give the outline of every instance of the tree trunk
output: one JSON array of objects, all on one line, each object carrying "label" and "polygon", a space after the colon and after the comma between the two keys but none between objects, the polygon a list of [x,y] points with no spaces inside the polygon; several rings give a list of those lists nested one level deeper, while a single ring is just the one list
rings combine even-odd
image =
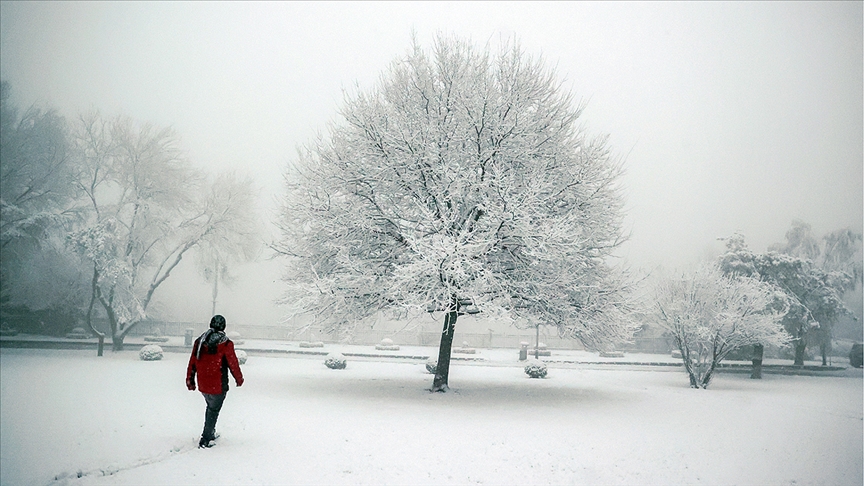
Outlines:
[{"label": "tree trunk", "polygon": [[455,308],[445,314],[444,324],[439,349],[439,353],[433,385],[430,391],[435,392],[445,392],[449,390],[448,382],[449,376],[449,368],[451,356],[452,345],[457,317],[457,312]]},{"label": "tree trunk", "polygon": [[805,339],[801,338],[796,340],[794,345],[795,349],[794,366],[804,366],[804,361],[806,345]]},{"label": "tree trunk", "polygon": [[820,349],[822,360],[822,366],[827,366],[827,348],[828,348],[827,344],[824,339],[820,342]]},{"label": "tree trunk", "polygon": [[535,359],[539,359],[539,325],[536,326],[535,341]]},{"label": "tree trunk", "polygon": [[212,307],[211,316],[216,315],[216,305],[218,293],[218,282],[220,277],[219,272],[219,265],[217,262],[213,284],[212,295]]},{"label": "tree trunk", "polygon": [[701,381],[701,388],[706,390],[709,385],[718,364],[719,364],[716,356],[712,358],[712,361],[706,373],[702,376]]},{"label": "tree trunk", "polygon": [[764,351],[764,346],[760,344],[756,344],[753,346],[752,363],[752,372],[750,378],[753,379],[762,379],[762,366]]},{"label": "tree trunk", "polygon": [[123,351],[124,343],[124,336],[115,334],[116,335],[112,335],[112,351]]},{"label": "tree trunk", "polygon": [[91,286],[91,298],[88,309],[87,316],[87,323],[90,330],[96,334],[98,338],[97,355],[99,357],[103,356],[104,350],[104,345],[105,333],[97,330],[93,324],[92,319],[93,308],[97,299],[98,269],[94,264],[94,271]]}]

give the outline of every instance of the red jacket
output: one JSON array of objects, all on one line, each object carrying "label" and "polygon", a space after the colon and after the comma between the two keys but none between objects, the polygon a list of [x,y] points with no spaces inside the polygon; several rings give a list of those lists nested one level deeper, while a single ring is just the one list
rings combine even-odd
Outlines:
[{"label": "red jacket", "polygon": [[195,390],[195,377],[197,372],[198,389],[204,394],[221,394],[228,391],[228,370],[232,374],[238,387],[243,385],[244,380],[232,341],[228,340],[219,344],[213,354],[209,353],[207,347],[201,350],[200,357],[198,351],[201,338],[199,337],[194,343],[187,369],[186,383],[189,390]]}]

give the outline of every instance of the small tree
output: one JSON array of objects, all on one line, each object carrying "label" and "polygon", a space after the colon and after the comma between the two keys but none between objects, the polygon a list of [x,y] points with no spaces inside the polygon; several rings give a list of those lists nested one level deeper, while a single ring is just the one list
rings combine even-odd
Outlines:
[{"label": "small tree", "polygon": [[415,44],[408,54],[394,62],[374,89],[345,99],[343,124],[333,126],[329,135],[301,151],[298,165],[286,175],[288,190],[281,226],[284,237],[275,248],[289,258],[288,294],[285,300],[295,306],[294,312],[312,314],[335,332],[350,331],[355,322],[382,310],[444,311],[444,323],[432,391],[447,390],[452,340],[458,316],[478,310],[488,314],[555,326],[560,334],[576,338],[592,348],[631,338],[634,327],[625,316],[627,301],[624,273],[609,265],[610,254],[621,242],[621,200],[617,185],[621,165],[611,156],[604,137],[589,139],[577,123],[582,110],[560,86],[554,73],[516,47],[504,47],[497,55],[458,39],[439,38],[430,53]]},{"label": "small tree", "polygon": [[781,325],[783,313],[776,310],[777,303],[783,299],[770,285],[748,277],[725,275],[715,266],[701,268],[692,274],[662,280],[655,289],[655,317],[658,324],[670,332],[682,356],[683,362],[693,388],[707,388],[718,365],[731,351],[748,345],[759,344],[782,345],[790,338]]}]

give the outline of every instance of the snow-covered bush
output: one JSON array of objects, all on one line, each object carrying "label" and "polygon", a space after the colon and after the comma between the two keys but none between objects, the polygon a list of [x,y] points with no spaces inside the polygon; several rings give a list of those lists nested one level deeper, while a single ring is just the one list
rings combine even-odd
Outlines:
[{"label": "snow-covered bush", "polygon": [[153,344],[143,346],[139,353],[139,357],[141,360],[148,361],[161,360],[163,357],[163,351],[161,347]]},{"label": "snow-covered bush", "polygon": [[388,338],[384,338],[379,344],[374,347],[378,350],[382,350],[397,351],[400,349],[399,345],[395,345],[392,340]]},{"label": "snow-covered bush", "polygon": [[545,363],[539,360],[532,359],[529,360],[524,369],[525,373],[531,378],[545,378],[547,374],[547,367]]},{"label": "snow-covered bush", "polygon": [[236,350],[235,353],[239,363],[240,364],[242,365],[246,363],[248,359],[248,357],[247,353],[243,350]]},{"label": "snow-covered bush", "polygon": [[425,367],[427,371],[431,374],[435,373],[437,369],[437,360],[430,358],[425,363]]},{"label": "snow-covered bush", "polygon": [[340,353],[330,353],[326,358],[324,363],[328,368],[333,369],[345,369],[347,362],[345,356]]}]

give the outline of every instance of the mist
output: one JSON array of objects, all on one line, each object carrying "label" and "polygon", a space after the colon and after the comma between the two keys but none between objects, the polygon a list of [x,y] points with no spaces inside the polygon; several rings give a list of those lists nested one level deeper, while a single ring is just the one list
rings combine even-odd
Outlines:
[{"label": "mist", "polygon": [[[426,46],[438,32],[455,33],[481,44],[516,38],[532,55],[542,55],[565,80],[563,86],[587,104],[581,121],[591,134],[609,134],[611,146],[625,162],[626,231],[630,236],[617,254],[631,267],[645,271],[683,266],[719,254],[723,244],[716,239],[741,231],[756,252],[780,241],[794,219],[808,222],[816,235],[847,226],[860,233],[864,216],[862,61],[862,9],[860,3],[443,3],[98,3],[0,2],[0,77],[11,84],[13,101],[21,107],[36,103],[58,108],[69,120],[92,108],[175,128],[192,162],[213,172],[232,170],[251,175],[260,190],[262,220],[275,219],[287,164],[295,159],[296,148],[322,133],[337,117],[343,94],[372,86],[389,63],[409,50],[412,33]],[[263,257],[237,270],[237,280],[220,295],[241,321],[277,323],[281,311],[272,303],[280,294],[281,263]],[[160,292],[161,306],[179,320],[203,320],[210,311],[209,288],[186,262]],[[264,240],[278,237],[271,226]]]}]

